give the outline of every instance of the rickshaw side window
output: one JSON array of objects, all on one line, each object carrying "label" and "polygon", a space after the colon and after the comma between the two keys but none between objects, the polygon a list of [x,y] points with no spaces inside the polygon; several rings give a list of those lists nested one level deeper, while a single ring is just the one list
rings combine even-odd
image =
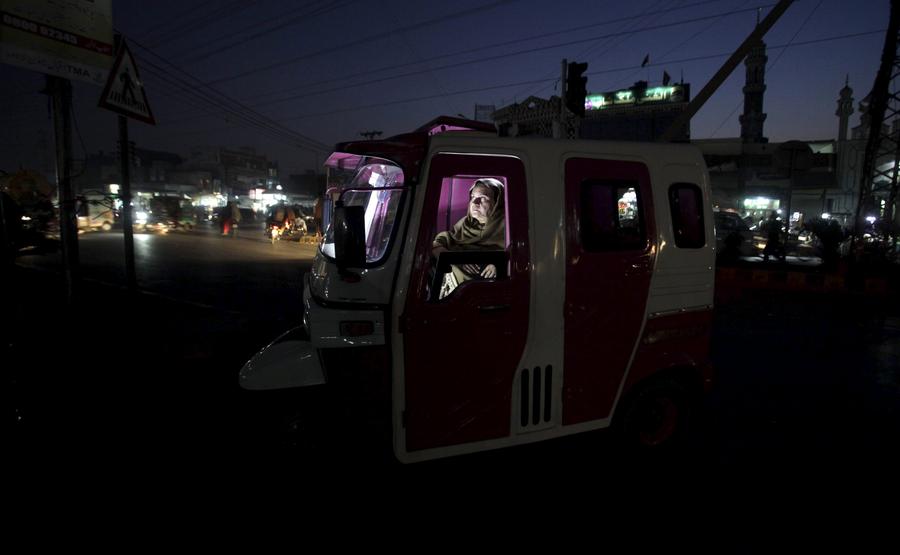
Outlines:
[{"label": "rickshaw side window", "polygon": [[[459,174],[442,178],[439,200],[435,215],[433,232],[435,253],[428,295],[429,301],[441,300],[454,294],[456,289],[469,281],[492,281],[507,279],[509,272],[509,257],[507,250],[509,243],[507,177],[500,175],[474,175]],[[485,202],[490,202],[489,208],[485,211]],[[479,218],[487,219],[482,223]]]},{"label": "rickshaw side window", "polygon": [[637,182],[629,181],[587,180],[581,184],[579,214],[579,236],[582,247],[587,251],[594,252],[614,250],[627,250],[640,249],[645,246],[646,240],[639,190]]},{"label": "rickshaw side window", "polygon": [[499,176],[454,175],[442,179],[440,199],[435,220],[435,235],[440,232],[451,230],[455,224],[467,216],[470,191],[476,181],[482,177],[495,180],[502,185],[503,195],[502,207],[505,232],[504,237],[504,247],[509,245],[508,214],[508,196],[505,177]]},{"label": "rickshaw side window", "polygon": [[669,198],[674,237],[676,246],[680,248],[703,248],[706,243],[703,213],[702,193],[698,185],[687,183],[677,183],[670,186],[669,191]]}]

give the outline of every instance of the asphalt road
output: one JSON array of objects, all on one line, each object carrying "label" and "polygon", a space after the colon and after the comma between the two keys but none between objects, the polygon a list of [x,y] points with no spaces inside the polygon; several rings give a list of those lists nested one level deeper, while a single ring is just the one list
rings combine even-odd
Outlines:
[{"label": "asphalt road", "polygon": [[[264,236],[261,224],[239,228],[235,236],[222,236],[213,225],[201,225],[191,231],[179,231],[167,233],[135,233],[134,238],[135,263],[138,285],[141,290],[173,298],[183,302],[234,312],[253,318],[267,318],[284,319],[299,318],[301,275],[308,270],[315,251],[315,246],[294,241],[277,241],[273,243]],[[88,232],[79,236],[79,253],[82,278],[114,286],[125,286],[124,241],[122,232]],[[19,264],[25,267],[58,272],[61,262],[60,254],[46,255],[27,255],[19,258]]]},{"label": "asphalt road", "polygon": [[[53,451],[75,448],[89,455],[115,447],[163,459],[182,453],[305,459],[303,445],[268,425],[283,406],[305,402],[304,392],[288,391],[265,397],[237,388],[237,372],[244,361],[276,334],[300,321],[300,277],[309,266],[315,247],[290,242],[271,244],[260,230],[241,229],[236,238],[219,236],[211,227],[190,232],[135,236],[137,272],[143,294],[133,298],[125,294],[122,235],[116,232],[81,235],[79,242],[85,291],[77,307],[65,308],[59,297],[59,254],[31,254],[20,257],[6,312],[8,345],[4,358],[15,371],[13,401],[20,439]],[[860,294],[756,290],[717,305],[713,335],[713,361],[718,373],[716,388],[706,399],[685,459],[700,465],[751,465],[758,469],[870,467],[900,463],[900,312],[895,299]],[[512,464],[578,467],[586,471],[634,469],[631,461],[621,459],[603,431],[530,446],[429,463],[422,468],[507,467]],[[347,439],[341,457],[364,460],[371,446]]]}]

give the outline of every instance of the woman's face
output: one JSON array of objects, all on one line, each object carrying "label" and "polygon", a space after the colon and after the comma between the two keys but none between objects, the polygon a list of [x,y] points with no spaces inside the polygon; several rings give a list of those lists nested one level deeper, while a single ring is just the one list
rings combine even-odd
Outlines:
[{"label": "woman's face", "polygon": [[487,187],[482,185],[478,185],[473,188],[470,195],[469,210],[469,216],[475,219],[482,224],[486,223],[489,216],[493,210],[494,204],[491,190]]}]

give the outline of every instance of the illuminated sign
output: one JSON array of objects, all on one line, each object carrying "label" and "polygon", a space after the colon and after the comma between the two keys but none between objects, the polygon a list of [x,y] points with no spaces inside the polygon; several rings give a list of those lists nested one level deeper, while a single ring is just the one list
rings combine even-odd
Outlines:
[{"label": "illuminated sign", "polygon": [[675,93],[675,86],[669,86],[667,87],[655,87],[646,89],[644,96],[644,101],[657,101],[670,99]]},{"label": "illuminated sign", "polygon": [[687,85],[680,85],[654,87],[645,89],[633,88],[595,94],[585,95],[585,110],[599,110],[614,106],[618,106],[638,104],[687,102]]}]

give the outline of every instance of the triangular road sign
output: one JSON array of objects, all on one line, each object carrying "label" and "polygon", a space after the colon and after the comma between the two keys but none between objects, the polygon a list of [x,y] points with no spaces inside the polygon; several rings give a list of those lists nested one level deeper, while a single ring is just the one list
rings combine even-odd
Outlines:
[{"label": "triangular road sign", "polygon": [[99,106],[155,126],[155,120],[151,111],[135,61],[123,38],[119,50],[108,79],[100,98]]}]

